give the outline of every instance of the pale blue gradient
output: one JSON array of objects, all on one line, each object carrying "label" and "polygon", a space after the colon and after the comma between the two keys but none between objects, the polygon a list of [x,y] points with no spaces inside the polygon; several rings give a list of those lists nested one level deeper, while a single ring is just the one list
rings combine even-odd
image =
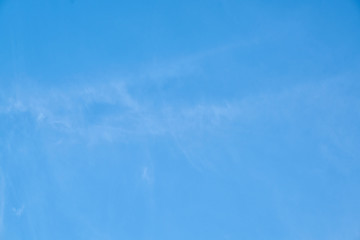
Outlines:
[{"label": "pale blue gradient", "polygon": [[9,240],[87,239],[102,240],[128,239],[132,240],[229,239],[360,240],[360,2],[347,0],[325,1],[246,1],[224,0],[194,1],[134,1],[56,0],[50,1],[0,0],[0,239]]}]

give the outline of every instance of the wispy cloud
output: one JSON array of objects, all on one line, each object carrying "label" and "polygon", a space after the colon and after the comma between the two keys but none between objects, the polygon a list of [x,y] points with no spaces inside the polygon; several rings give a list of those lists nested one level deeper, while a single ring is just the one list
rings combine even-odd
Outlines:
[{"label": "wispy cloud", "polygon": [[14,208],[12,209],[15,215],[19,217],[20,216],[21,216],[24,210],[25,206],[23,205],[19,208]]},{"label": "wispy cloud", "polygon": [[[328,113],[342,110],[329,107],[329,100],[338,105],[347,100],[343,96],[336,92],[336,85],[332,86],[326,83],[308,84],[296,86],[279,91],[258,94],[229,101],[197,103],[186,105],[172,105],[168,104],[153,106],[150,99],[140,101],[134,98],[127,88],[125,82],[109,82],[101,84],[78,86],[74,88],[49,90],[40,88],[29,91],[25,89],[21,89],[4,97],[0,106],[0,114],[4,115],[28,113],[37,125],[49,127],[51,129],[65,132],[69,134],[102,134],[117,138],[125,134],[167,134],[176,132],[180,133],[189,130],[198,129],[210,129],[228,122],[237,121],[247,122],[266,117],[274,120],[294,118],[320,107]],[[347,101],[352,104],[359,105],[359,100],[355,98]]]},{"label": "wispy cloud", "polygon": [[[330,141],[339,148],[348,151],[350,156],[358,156],[351,144],[344,146],[344,135],[347,139],[351,134],[343,124],[350,119],[359,119],[360,100],[355,96],[347,96],[339,87],[341,80],[332,80],[313,83],[307,83],[270,92],[264,92],[226,101],[219,101],[195,102],[184,104],[153,104],[152,100],[148,98],[137,99],[127,87],[126,82],[118,81],[98,83],[58,89],[44,89],[40,88],[24,89],[18,89],[12,93],[3,94],[0,109],[0,115],[22,118],[26,116],[32,119],[34,127],[47,129],[47,134],[55,132],[61,135],[55,142],[60,145],[65,140],[77,141],[76,139],[93,143],[104,141],[126,141],[131,138],[148,135],[157,136],[167,136],[171,138],[191,164],[201,169],[201,163],[192,160],[192,150],[188,148],[189,142],[196,133],[210,133],[231,126],[232,130],[247,129],[272,123],[289,124],[295,128],[308,127],[310,131],[316,131],[319,136]],[[360,142],[356,135],[346,142]],[[341,120],[344,114],[348,115],[346,119]],[[300,123],[307,120],[306,125]],[[351,123],[347,127],[356,125]]]},{"label": "wispy cloud", "polygon": [[145,166],[144,168],[143,166],[142,172],[142,176],[141,176],[144,181],[148,184],[153,184],[154,180],[153,174],[151,169],[147,166]]},{"label": "wispy cloud", "polygon": [[199,104],[194,106],[177,108],[170,106],[156,108],[145,102],[140,102],[133,98],[123,82],[114,82],[95,86],[84,86],[73,89],[48,91],[39,89],[34,92],[29,92],[22,90],[14,96],[10,96],[5,100],[5,104],[1,105],[1,114],[5,115],[24,114],[29,114],[36,124],[73,135],[103,135],[103,137],[109,139],[131,134],[165,134],[170,131],[169,127],[173,128],[178,125],[178,130],[182,129],[191,128],[197,125],[202,126],[217,124],[224,118],[229,117],[232,110],[229,104],[222,105],[220,104]]}]

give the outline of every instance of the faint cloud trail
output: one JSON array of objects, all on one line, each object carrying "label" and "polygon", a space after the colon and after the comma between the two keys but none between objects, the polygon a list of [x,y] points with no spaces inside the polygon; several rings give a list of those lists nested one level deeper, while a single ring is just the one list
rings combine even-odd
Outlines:
[{"label": "faint cloud trail", "polygon": [[[233,125],[240,130],[264,124],[264,119],[273,123],[288,123],[292,126],[298,124],[299,119],[303,119],[324,129],[337,127],[339,131],[334,131],[334,140],[328,140],[340,148],[348,151],[352,155],[357,156],[357,151],[353,150],[356,144],[342,146],[343,140],[347,135],[342,136],[336,120],[341,114],[348,114],[350,119],[360,115],[355,109],[359,109],[360,101],[357,97],[349,98],[342,92],[338,88],[342,79],[327,81],[297,85],[273,92],[264,92],[226,101],[200,102],[188,104],[170,104],[166,103],[154,105],[150,98],[138,100],[127,87],[125,82],[116,81],[50,90],[33,87],[29,90],[25,89],[19,89],[14,93],[3,93],[0,105],[0,115],[9,116],[13,119],[30,119],[34,127],[47,129],[47,134],[53,134],[58,139],[54,139],[53,144],[60,144],[69,140],[95,144],[100,142],[127,141],[143,136],[165,136],[170,137],[186,159],[193,167],[199,170],[208,164],[198,160],[188,142],[193,140],[195,135],[202,136],[216,131],[226,133],[228,127]],[[324,138],[329,139],[329,131],[322,133]],[[353,135],[353,139],[357,144],[358,138]]]},{"label": "faint cloud trail", "polygon": [[14,208],[12,209],[15,215],[19,217],[21,216],[24,210],[25,206],[23,205],[19,208]]}]

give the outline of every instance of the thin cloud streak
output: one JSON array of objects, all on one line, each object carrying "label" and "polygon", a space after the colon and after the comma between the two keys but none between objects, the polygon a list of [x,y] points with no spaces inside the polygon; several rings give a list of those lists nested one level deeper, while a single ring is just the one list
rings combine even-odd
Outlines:
[{"label": "thin cloud streak", "polygon": [[166,128],[166,124],[177,124],[181,121],[187,124],[182,126],[187,128],[194,124],[214,124],[222,118],[229,114],[230,109],[228,105],[207,105],[203,104],[179,109],[172,107],[168,107],[156,109],[148,106],[146,103],[140,103],[130,95],[124,84],[120,82],[91,87],[83,87],[76,91],[54,91],[49,94],[45,92],[17,94],[17,97],[8,97],[4,105],[0,106],[0,114],[4,115],[23,114],[29,114],[36,123],[41,126],[46,126],[52,129],[65,132],[69,134],[95,134],[98,132],[110,132],[114,135],[129,134],[166,134],[170,131]]},{"label": "thin cloud streak", "polygon": [[[346,146],[341,146],[342,138],[337,132],[341,133],[341,125],[336,121],[344,114],[350,114],[352,119],[360,119],[360,99],[347,96],[337,89],[340,80],[330,81],[299,85],[276,92],[264,93],[230,101],[197,103],[188,105],[175,106],[167,104],[156,106],[152,105],[151,99],[140,101],[133,96],[127,88],[125,83],[120,81],[79,87],[71,89],[45,91],[45,89],[37,89],[30,91],[20,90],[15,94],[3,98],[3,103],[0,107],[0,115],[22,118],[24,114],[32,119],[34,127],[45,128],[55,133],[60,133],[63,138],[56,141],[59,145],[66,139],[86,141],[91,144],[99,142],[127,141],[132,138],[149,135],[162,136],[170,136],[192,165],[196,164],[190,159],[191,153],[184,145],[185,139],[196,133],[207,133],[223,129],[234,124],[237,129],[250,128],[264,121],[269,122],[288,122],[293,125],[303,120],[317,126],[318,133],[329,139],[334,139],[334,143],[354,156],[354,149]],[[351,141],[360,142],[356,137]],[[328,129],[332,129],[329,133]]]}]

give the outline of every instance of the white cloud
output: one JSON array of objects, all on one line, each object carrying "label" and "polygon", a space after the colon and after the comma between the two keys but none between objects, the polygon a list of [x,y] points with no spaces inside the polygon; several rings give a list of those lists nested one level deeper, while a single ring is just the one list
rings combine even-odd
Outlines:
[{"label": "white cloud", "polygon": [[[230,104],[220,105],[222,104],[198,105],[178,108],[172,107],[153,107],[145,102],[140,102],[133,98],[125,86],[123,82],[112,82],[91,86],[81,86],[74,89],[66,90],[49,91],[38,89],[31,92],[24,90],[18,90],[16,97],[12,96],[8,96],[5,106],[1,106],[1,114],[20,114],[25,113],[30,115],[39,126],[42,126],[74,136],[82,136],[87,138],[114,139],[127,135],[148,134],[154,135],[161,134],[166,134],[173,132],[174,124],[178,125],[178,130],[183,130],[199,125],[199,127],[216,124],[231,115],[232,110]],[[106,108],[111,109],[106,112]]]},{"label": "white cloud", "polygon": [[[32,118],[39,128],[47,128],[46,135],[52,132],[61,133],[61,139],[55,139],[53,144],[61,144],[69,141],[85,141],[91,144],[95,144],[99,142],[127,141],[131,138],[148,135],[165,135],[171,138],[191,164],[200,170],[202,164],[193,160],[193,152],[187,147],[193,136],[198,133],[208,133],[235,124],[238,129],[262,125],[268,122],[289,123],[295,126],[301,121],[309,121],[307,125],[297,125],[302,126],[317,127],[318,134],[323,134],[324,138],[338,139],[333,141],[340,148],[347,150],[351,156],[355,149],[348,147],[352,144],[342,145],[344,136],[349,136],[348,132],[341,134],[340,124],[336,121],[344,114],[348,114],[348,120],[360,115],[359,111],[360,101],[357,97],[350,98],[338,89],[342,79],[298,85],[278,91],[262,93],[228,101],[218,101],[189,104],[173,105],[166,103],[162,105],[153,105],[150,99],[140,100],[135,98],[128,89],[125,83],[120,81],[106,82],[52,90],[38,88],[29,90],[19,88],[15,94],[9,93],[7,97],[2,96],[6,101],[0,107],[0,114],[26,114]],[[350,142],[359,142],[358,137],[354,136]]]},{"label": "white cloud", "polygon": [[151,178],[148,167],[143,167],[142,174],[142,179],[148,183],[151,183],[152,182],[152,178]]},{"label": "white cloud", "polygon": [[[24,89],[13,96],[8,97],[5,105],[1,106],[2,114],[29,113],[40,126],[46,125],[52,129],[61,131],[74,135],[100,134],[109,139],[119,137],[125,134],[166,134],[186,131],[190,129],[208,129],[219,126],[228,121],[244,121],[261,118],[267,116],[272,118],[283,117],[288,117],[294,113],[294,108],[308,107],[315,108],[325,104],[332,93],[321,84],[312,84],[299,86],[279,92],[251,96],[229,102],[206,103],[184,106],[152,106],[146,102],[140,102],[131,95],[123,82],[112,82],[89,86],[80,86],[76,88],[50,91],[40,89],[29,92]],[[106,112],[106,108],[111,109]]]},{"label": "white cloud", "polygon": [[20,216],[21,216],[24,210],[25,206],[23,205],[19,208],[12,208],[13,211],[15,215],[19,217]]}]

